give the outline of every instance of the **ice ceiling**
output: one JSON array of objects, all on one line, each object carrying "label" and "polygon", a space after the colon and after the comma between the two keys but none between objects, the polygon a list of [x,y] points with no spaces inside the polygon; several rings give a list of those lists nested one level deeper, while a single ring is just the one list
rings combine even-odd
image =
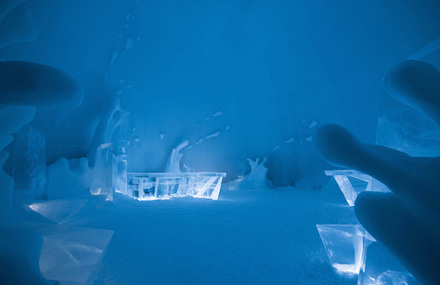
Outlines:
[{"label": "ice ceiling", "polygon": [[0,60],[23,60],[53,66],[71,75],[84,88],[84,103],[74,111],[49,107],[39,108],[32,125],[46,136],[48,164],[62,157],[72,158],[86,156],[101,118],[111,113],[119,99],[121,109],[130,113],[128,123],[114,135],[130,140],[129,171],[162,171],[172,148],[187,139],[191,147],[183,150],[182,164],[194,171],[219,171],[228,173],[227,180],[249,172],[247,158],[268,157],[268,176],[277,185],[293,185],[317,173],[322,167],[315,155],[310,139],[314,125],[330,121],[350,128],[362,141],[374,142],[378,109],[383,90],[380,80],[386,71],[438,37],[440,5],[434,1],[330,1],[180,1],[110,1],[53,1],[25,1],[25,12],[11,17],[0,29],[0,38],[17,32],[18,23],[25,24],[25,41],[17,39],[0,50]]}]

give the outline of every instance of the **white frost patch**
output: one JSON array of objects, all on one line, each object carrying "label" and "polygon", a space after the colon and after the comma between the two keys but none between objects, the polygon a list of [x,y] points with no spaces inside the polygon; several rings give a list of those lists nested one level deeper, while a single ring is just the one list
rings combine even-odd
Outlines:
[{"label": "white frost patch", "polygon": [[133,46],[133,41],[129,36],[126,40],[125,45],[125,49],[128,50]]},{"label": "white frost patch", "polygon": [[318,122],[317,124],[317,121],[312,121],[309,126],[309,128],[313,128],[317,126]]},{"label": "white frost patch", "polygon": [[210,139],[216,137],[220,135],[220,131],[218,131],[210,135],[206,136],[206,139]]},{"label": "white frost patch", "polygon": [[291,137],[293,138],[291,138],[284,142],[286,144],[292,143],[295,142],[295,138]]},{"label": "white frost patch", "polygon": [[195,144],[196,145],[203,143],[204,139],[202,138],[198,140]]},{"label": "white frost patch", "polygon": [[217,117],[223,115],[222,111],[218,111],[212,116]]},{"label": "white frost patch", "polygon": [[273,152],[279,149],[281,147],[277,146],[275,148],[270,151]]}]

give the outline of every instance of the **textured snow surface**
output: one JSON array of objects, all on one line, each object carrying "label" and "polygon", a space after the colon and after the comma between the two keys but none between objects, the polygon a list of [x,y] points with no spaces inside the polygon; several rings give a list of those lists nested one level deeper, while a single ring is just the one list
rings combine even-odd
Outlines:
[{"label": "textured snow surface", "polygon": [[222,190],[218,201],[190,198],[182,198],[163,201],[138,201],[116,194],[114,203],[108,203],[92,215],[84,214],[73,223],[83,226],[106,229],[115,231],[112,241],[108,249],[94,284],[356,284],[356,280],[337,275],[330,265],[316,228],[317,223],[327,224],[334,223],[355,223],[353,210],[344,205],[344,200],[335,183],[331,183],[327,188],[320,192],[302,191],[290,188],[241,191]]}]

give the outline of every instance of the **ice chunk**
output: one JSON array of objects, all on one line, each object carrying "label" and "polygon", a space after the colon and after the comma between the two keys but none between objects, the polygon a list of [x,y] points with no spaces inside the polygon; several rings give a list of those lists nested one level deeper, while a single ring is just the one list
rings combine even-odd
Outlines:
[{"label": "ice chunk", "polygon": [[59,281],[62,284],[90,284],[93,279],[99,265],[113,235],[113,231],[80,227],[62,226],[60,225],[43,228],[38,230],[43,236],[43,243],[39,263],[42,275],[47,279]]},{"label": "ice chunk", "polygon": [[32,197],[37,197],[43,194],[46,188],[47,179],[46,156],[46,145],[44,136],[36,130],[31,125],[25,125],[15,136],[15,147],[13,165],[13,176],[15,183],[15,189],[18,190],[31,191],[25,193]]},{"label": "ice chunk", "polygon": [[82,210],[87,203],[89,199],[65,199],[63,200],[54,200],[36,203],[30,205],[29,207],[36,212],[45,217],[60,224],[64,223],[68,221]]},{"label": "ice chunk", "polygon": [[92,184],[89,192],[93,195],[105,195],[107,200],[113,200],[113,146],[110,142],[99,146],[95,154],[95,163],[93,169],[93,173]]},{"label": "ice chunk", "polygon": [[374,285],[378,284],[385,285],[393,285],[397,284],[404,285],[414,285],[419,284],[410,273],[406,271],[404,267],[392,256],[384,246],[376,242],[373,242],[366,247],[365,263],[360,272],[358,279],[358,285]]},{"label": "ice chunk", "polygon": [[333,176],[345,198],[349,206],[354,206],[354,203],[359,193],[363,191],[368,191],[389,192],[388,188],[384,185],[370,176],[357,171],[351,170],[326,170],[325,173],[328,176]]},{"label": "ice chunk", "polygon": [[363,265],[364,259],[364,230],[362,226],[353,224],[354,225],[317,225],[318,231],[332,266],[336,269],[338,273],[345,274],[358,274],[360,269]]}]

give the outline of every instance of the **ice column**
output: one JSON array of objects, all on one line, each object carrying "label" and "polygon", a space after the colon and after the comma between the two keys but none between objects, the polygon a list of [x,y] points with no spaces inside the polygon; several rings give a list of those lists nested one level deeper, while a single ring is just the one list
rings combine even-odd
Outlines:
[{"label": "ice column", "polygon": [[111,143],[106,143],[99,146],[96,151],[95,156],[95,163],[93,167],[93,173],[92,184],[90,190],[92,195],[105,195],[107,200],[113,200],[113,150],[112,152],[113,146]]},{"label": "ice column", "polygon": [[126,149],[128,145],[128,141],[120,141],[119,144],[117,153],[114,155],[113,166],[113,183],[114,191],[127,195],[128,195],[127,188],[127,166],[128,168],[127,160],[127,156]]},{"label": "ice column", "polygon": [[36,130],[31,125],[25,125],[20,131],[15,134],[15,147],[13,165],[13,177],[15,181],[15,190],[24,191],[19,194],[33,198],[37,198],[43,194],[46,188],[47,177],[46,158],[46,148],[44,136]]}]

